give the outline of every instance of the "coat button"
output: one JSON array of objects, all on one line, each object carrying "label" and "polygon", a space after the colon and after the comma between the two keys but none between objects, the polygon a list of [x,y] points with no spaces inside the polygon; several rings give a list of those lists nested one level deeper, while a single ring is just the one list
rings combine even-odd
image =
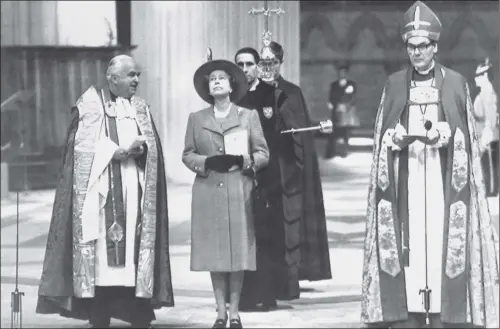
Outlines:
[{"label": "coat button", "polygon": [[219,152],[223,152],[223,148],[221,146],[218,150]]},{"label": "coat button", "polygon": [[197,166],[194,167],[195,171],[199,171],[201,169]]},{"label": "coat button", "polygon": [[223,185],[223,183],[221,182],[217,184],[219,185],[217,186],[222,187]]}]

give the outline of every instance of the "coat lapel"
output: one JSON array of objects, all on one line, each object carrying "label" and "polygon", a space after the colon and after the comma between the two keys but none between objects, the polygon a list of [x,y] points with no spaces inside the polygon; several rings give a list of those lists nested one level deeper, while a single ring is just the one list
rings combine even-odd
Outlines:
[{"label": "coat lapel", "polygon": [[205,117],[204,117],[202,126],[206,129],[219,134],[223,135],[227,130],[231,129],[240,125],[237,110],[238,107],[233,104],[231,104],[230,112],[227,118],[221,123],[217,123],[215,117],[214,112],[214,108],[212,105],[205,113]]},{"label": "coat lapel", "polygon": [[223,135],[226,131],[227,131],[235,127],[238,127],[240,124],[238,116],[237,109],[238,107],[231,103],[231,107],[230,112],[226,120],[222,123],[221,127]]},{"label": "coat lapel", "polygon": [[203,125],[202,123],[203,128],[214,132],[220,134],[222,134],[220,124],[217,124],[215,120],[214,112],[214,107],[212,106],[205,111],[204,112]]}]

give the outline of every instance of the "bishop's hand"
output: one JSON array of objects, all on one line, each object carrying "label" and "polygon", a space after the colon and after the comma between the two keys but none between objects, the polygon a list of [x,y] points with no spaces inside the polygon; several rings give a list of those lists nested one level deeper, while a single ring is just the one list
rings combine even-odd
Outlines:
[{"label": "bishop's hand", "polygon": [[144,146],[141,145],[141,146],[133,148],[128,150],[128,155],[131,157],[136,158],[144,154]]},{"label": "bishop's hand", "polygon": [[429,145],[433,145],[437,143],[440,137],[440,135],[439,131],[435,128],[432,128],[427,131],[426,138],[423,138],[421,141],[425,144]]},{"label": "bishop's hand", "polygon": [[401,150],[403,149],[413,142],[415,139],[411,138],[407,133],[405,128],[400,124],[398,123],[394,129],[392,136],[392,142],[395,146]]},{"label": "bishop's hand", "polygon": [[423,126],[419,134],[416,135],[418,140],[427,145],[434,145],[439,141],[440,137],[440,133],[438,129],[431,121],[427,120],[427,121],[423,122]]},{"label": "bishop's hand", "polygon": [[128,151],[124,148],[120,147],[114,152],[113,156],[113,160],[122,161],[124,161],[128,156]]},{"label": "bishop's hand", "polygon": [[122,147],[120,147],[114,152],[113,156],[113,160],[122,161],[123,161],[129,158],[129,157],[136,158],[144,154],[145,148],[141,144],[141,146],[130,149],[126,149]]}]

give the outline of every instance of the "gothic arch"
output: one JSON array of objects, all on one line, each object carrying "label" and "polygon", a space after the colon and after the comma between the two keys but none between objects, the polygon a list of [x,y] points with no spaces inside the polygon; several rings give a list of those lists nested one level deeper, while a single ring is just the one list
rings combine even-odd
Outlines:
[{"label": "gothic arch", "polygon": [[473,30],[477,37],[482,48],[489,51],[493,50],[497,42],[491,37],[485,24],[480,18],[473,14],[469,12],[465,12],[456,18],[449,28],[450,32],[448,36],[447,41],[443,46],[448,51],[454,49],[458,45],[461,35],[466,28],[469,27]]},{"label": "gothic arch", "polygon": [[359,35],[364,29],[368,29],[373,32],[377,45],[383,50],[387,49],[388,39],[384,25],[378,16],[369,11],[365,11],[359,16],[356,19],[349,29],[348,35],[345,40],[348,50],[351,50],[355,45],[357,41]]},{"label": "gothic arch", "polygon": [[335,31],[332,25],[327,17],[321,14],[314,14],[309,16],[302,22],[301,26],[300,45],[301,49],[305,49],[307,46],[309,40],[309,36],[314,29],[319,29],[321,32],[326,44],[328,48],[334,51],[339,48],[339,40]]}]

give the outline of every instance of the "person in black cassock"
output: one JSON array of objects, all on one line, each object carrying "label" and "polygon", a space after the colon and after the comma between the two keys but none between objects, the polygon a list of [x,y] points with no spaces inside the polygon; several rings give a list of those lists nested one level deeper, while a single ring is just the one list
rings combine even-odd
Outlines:
[{"label": "person in black cassock", "polygon": [[[290,93],[289,97],[286,92],[269,84],[258,78],[259,53],[253,48],[246,47],[239,50],[235,56],[235,61],[246,74],[250,88],[246,95],[239,101],[238,105],[257,110],[270,152],[270,160],[268,166],[259,172],[257,179],[257,197],[254,204],[257,245],[257,272],[245,272],[240,306],[241,310],[256,310],[267,311],[277,307],[277,300],[290,300],[299,298],[300,294],[299,280],[318,280],[331,278],[326,228],[321,186],[314,148],[304,146],[304,134],[280,134],[281,130],[303,127],[309,125],[309,118],[303,106],[303,98],[301,93]],[[316,172],[310,169],[310,163],[316,163]],[[305,187],[311,189],[308,196],[303,193]],[[311,146],[313,140],[309,139],[307,145]]]},{"label": "person in black cassock", "polygon": [[[302,188],[299,193],[301,202],[300,237],[300,255],[299,280],[315,281],[332,279],[330,260],[325,211],[322,186],[317,154],[314,142],[314,134],[310,132],[300,132],[294,139],[296,152],[301,169],[302,181]],[[284,79],[280,72],[281,65],[284,61],[284,51],[282,46],[276,42],[272,41],[269,47],[277,61],[276,66],[277,75],[274,81],[275,86],[285,93],[287,101],[284,107],[288,110],[283,113],[291,113],[294,122],[299,128],[308,127],[312,125],[303,93],[300,87]]]}]

